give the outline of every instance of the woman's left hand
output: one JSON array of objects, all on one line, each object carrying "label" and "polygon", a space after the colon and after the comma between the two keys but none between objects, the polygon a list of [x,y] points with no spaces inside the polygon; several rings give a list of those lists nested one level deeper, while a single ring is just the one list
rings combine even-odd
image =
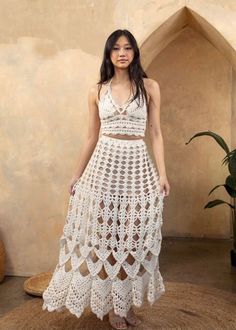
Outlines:
[{"label": "woman's left hand", "polygon": [[160,181],[160,192],[164,194],[164,196],[168,196],[170,192],[170,186],[166,175],[161,176],[159,177]]}]

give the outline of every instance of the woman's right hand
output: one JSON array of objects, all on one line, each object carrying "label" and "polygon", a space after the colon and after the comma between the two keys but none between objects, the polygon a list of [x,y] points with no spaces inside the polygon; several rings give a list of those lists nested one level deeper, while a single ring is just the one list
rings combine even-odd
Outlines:
[{"label": "woman's right hand", "polygon": [[80,176],[73,176],[71,180],[69,186],[69,190],[68,188],[70,195],[74,195],[75,191],[74,192],[74,187],[75,183],[79,180]]}]

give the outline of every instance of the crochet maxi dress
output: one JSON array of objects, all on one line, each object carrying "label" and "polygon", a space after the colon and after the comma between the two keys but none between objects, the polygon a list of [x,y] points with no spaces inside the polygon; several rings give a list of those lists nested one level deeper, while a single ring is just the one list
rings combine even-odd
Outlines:
[{"label": "crochet maxi dress", "polygon": [[59,259],[47,288],[43,293],[43,309],[50,311],[61,311],[67,308],[70,312],[79,318],[86,307],[90,307],[92,312],[96,314],[101,320],[113,307],[116,314],[124,317],[132,305],[142,307],[145,294],[151,306],[165,291],[162,275],[159,270],[159,255],[161,248],[162,236],[161,229],[163,222],[162,216],[164,196],[160,191],[159,175],[147,149],[144,139],[121,139],[108,136],[110,134],[126,134],[144,137],[145,133],[147,117],[147,108],[145,99],[138,104],[137,99],[126,102],[121,108],[113,101],[110,80],[106,92],[101,96],[99,104],[99,115],[101,122],[101,134],[90,159],[81,176],[74,185],[74,195],[70,195],[67,216],[60,240],[60,246]]}]

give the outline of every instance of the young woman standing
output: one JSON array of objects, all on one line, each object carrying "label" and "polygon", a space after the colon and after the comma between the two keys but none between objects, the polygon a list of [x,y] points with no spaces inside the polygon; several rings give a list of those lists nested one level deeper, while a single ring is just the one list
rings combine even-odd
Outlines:
[{"label": "young woman standing", "polygon": [[[162,239],[161,227],[163,223],[162,215],[165,196],[169,195],[170,187],[167,177],[164,159],[164,146],[160,123],[160,91],[158,83],[154,79],[149,79],[143,70],[140,61],[140,53],[134,36],[127,30],[116,30],[107,39],[104,50],[104,55],[100,71],[100,82],[90,88],[88,101],[89,107],[89,117],[88,138],[82,150],[76,170],[69,187],[70,197],[67,218],[60,241],[60,253],[59,260],[47,289],[43,293],[43,309],[60,311],[66,308],[79,318],[85,307],[90,306],[91,310],[102,320],[104,315],[108,314],[110,324],[116,329],[127,329],[128,324],[138,325],[141,321],[134,312],[132,306],[141,307],[146,292],[150,306],[166,291],[159,268],[159,256]],[[149,131],[156,164],[153,163],[144,140],[146,127]]]}]

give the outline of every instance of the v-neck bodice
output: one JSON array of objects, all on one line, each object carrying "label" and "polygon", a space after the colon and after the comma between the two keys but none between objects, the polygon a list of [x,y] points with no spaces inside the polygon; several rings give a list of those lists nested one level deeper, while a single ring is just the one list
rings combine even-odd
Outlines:
[{"label": "v-neck bodice", "polygon": [[[120,105],[116,103],[112,95],[112,90],[111,86],[112,78],[111,78],[108,85],[108,91],[110,95],[111,100],[114,106],[117,107],[118,111],[121,112],[121,111],[123,112],[124,111],[124,107],[130,103],[131,101],[131,97],[129,96],[128,100],[124,103],[122,104],[124,105]],[[133,95],[132,96],[133,98]]]},{"label": "v-neck bodice", "polygon": [[145,99],[140,95],[139,99],[133,99],[133,95],[121,106],[117,105],[112,96],[111,89],[111,79],[108,84],[108,87],[106,91],[101,97],[99,103],[99,115],[101,123],[101,129],[102,133],[111,134],[116,134],[141,136],[143,137],[145,136],[147,117],[147,107]]}]

